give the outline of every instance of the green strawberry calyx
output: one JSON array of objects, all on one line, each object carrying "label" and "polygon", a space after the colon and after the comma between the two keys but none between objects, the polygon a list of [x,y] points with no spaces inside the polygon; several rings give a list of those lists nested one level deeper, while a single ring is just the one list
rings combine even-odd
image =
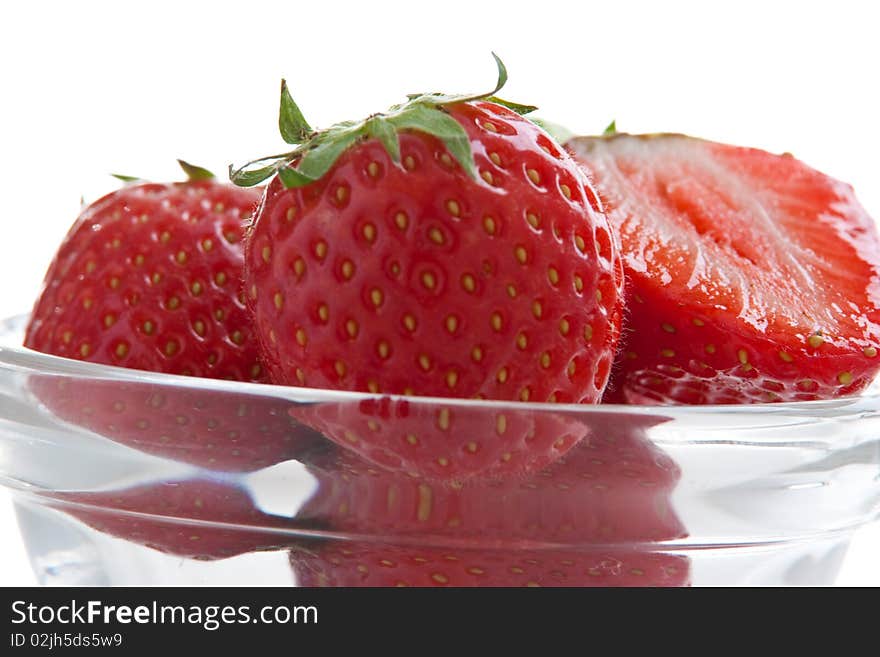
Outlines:
[{"label": "green strawberry calyx", "polygon": [[[217,177],[212,172],[204,168],[190,163],[181,159],[177,159],[178,164],[187,176],[187,182],[195,182],[213,180]],[[111,176],[121,181],[126,185],[130,185],[147,182],[146,179],[136,176],[115,173]]]},{"label": "green strawberry calyx", "polygon": [[320,179],[346,150],[359,141],[375,138],[381,143],[395,164],[401,163],[399,132],[407,130],[419,131],[437,137],[470,177],[476,179],[476,168],[469,138],[463,127],[444,109],[447,105],[479,100],[483,100],[502,105],[522,115],[535,111],[535,107],[506,101],[496,96],[507,80],[507,70],[498,56],[492,52],[498,71],[496,86],[489,93],[456,95],[437,93],[410,94],[407,102],[393,106],[387,112],[374,114],[361,121],[347,121],[338,123],[324,130],[316,131],[309,124],[289,92],[286,81],[282,80],[279,119],[279,130],[285,142],[296,147],[292,151],[254,160],[236,169],[229,167],[229,179],[238,186],[248,187],[258,184],[277,174],[285,188],[302,187]]},{"label": "green strawberry calyx", "polygon": [[189,182],[209,181],[216,178],[215,174],[205,168],[192,164],[181,159],[177,159],[178,164],[187,176]]}]

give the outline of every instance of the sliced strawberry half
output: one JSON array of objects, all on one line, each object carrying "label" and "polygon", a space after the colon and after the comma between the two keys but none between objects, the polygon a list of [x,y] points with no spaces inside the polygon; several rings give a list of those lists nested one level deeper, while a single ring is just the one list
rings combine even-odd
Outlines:
[{"label": "sliced strawberry half", "polygon": [[659,552],[585,550],[581,551],[491,550],[459,550],[425,549],[378,544],[357,543],[323,548],[319,551],[296,550],[291,552],[291,561],[299,586],[308,587],[529,587],[589,587],[686,586],[690,584],[690,570],[688,557]]},{"label": "sliced strawberry half", "polygon": [[778,155],[675,135],[619,136],[573,139],[567,144],[598,187],[611,221],[619,233],[629,292],[628,325],[606,401],[680,403],[738,403],[816,399],[856,393],[869,383],[880,368],[880,245],[874,223],[857,201],[851,187],[814,170],[788,154]]},{"label": "sliced strawberry half", "polygon": [[575,414],[506,407],[502,408],[452,403],[448,404],[386,397],[316,404],[294,408],[290,412],[297,420],[321,432],[336,443],[384,469],[445,481],[459,481],[478,476],[484,478],[518,476],[541,469],[559,458],[586,435],[586,428]]}]

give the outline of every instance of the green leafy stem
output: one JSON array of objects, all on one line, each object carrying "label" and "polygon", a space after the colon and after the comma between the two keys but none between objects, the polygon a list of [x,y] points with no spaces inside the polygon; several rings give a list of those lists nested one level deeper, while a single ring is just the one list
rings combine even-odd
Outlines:
[{"label": "green leafy stem", "polygon": [[285,188],[301,187],[320,179],[346,150],[358,141],[375,138],[382,144],[393,162],[399,164],[401,158],[399,140],[400,131],[409,130],[418,131],[437,137],[470,177],[476,178],[476,168],[469,138],[463,127],[443,108],[447,105],[477,100],[487,100],[504,106],[522,115],[535,111],[535,107],[506,101],[496,96],[507,80],[507,70],[500,58],[492,52],[498,71],[496,86],[488,93],[472,95],[451,95],[438,93],[410,94],[406,103],[393,106],[385,113],[377,113],[361,121],[347,121],[336,124],[325,130],[315,131],[309,124],[290,94],[286,81],[282,80],[279,119],[279,130],[284,141],[296,147],[291,151],[254,160],[235,170],[230,164],[229,177],[234,184],[246,187],[256,185],[277,174]]},{"label": "green leafy stem", "polygon": [[[206,181],[215,179],[216,177],[212,172],[202,167],[190,163],[181,159],[176,159],[179,165],[186,175],[188,182]],[[145,182],[145,179],[138,176],[134,176],[114,173],[110,174],[127,185],[132,184]]]}]

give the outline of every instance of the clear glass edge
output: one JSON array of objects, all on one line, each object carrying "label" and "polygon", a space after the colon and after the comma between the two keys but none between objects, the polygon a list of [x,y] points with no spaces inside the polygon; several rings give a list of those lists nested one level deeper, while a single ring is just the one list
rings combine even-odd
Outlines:
[{"label": "clear glass edge", "polygon": [[[705,419],[712,415],[750,416],[754,419],[794,415],[827,419],[830,411],[843,411],[845,415],[879,414],[880,396],[876,382],[862,395],[829,400],[747,405],[638,405],[606,404],[596,405],[539,403],[415,396],[399,396],[230,381],[165,374],[85,362],[36,352],[18,344],[27,314],[0,320],[0,369],[57,376],[75,376],[92,380],[147,383],[182,389],[268,396],[296,403],[348,402],[383,398],[404,399],[411,403],[479,408],[498,411],[514,407],[539,412],[561,412],[588,415],[641,415],[677,419],[695,416]],[[880,520],[880,508],[854,523],[815,532],[768,536],[749,541],[733,536],[689,537],[647,542],[629,542],[621,546],[631,548],[635,546],[650,551],[694,551],[736,547],[754,547],[801,543],[850,534],[866,524]],[[352,540],[358,537],[313,529],[268,527],[199,521],[199,524],[231,526],[252,531],[257,529],[292,538],[328,538]],[[41,490],[18,480],[0,476],[0,485],[22,501],[45,505]],[[394,542],[425,541],[426,536],[394,536]],[[572,546],[538,541],[534,547],[552,549]],[[604,549],[617,545],[603,543],[590,546]],[[191,520],[168,517],[169,521],[187,523]],[[444,541],[445,537],[431,536],[432,541]],[[53,506],[66,506],[53,501]]]},{"label": "clear glass edge", "polygon": [[412,395],[407,396],[242,382],[159,373],[86,362],[42,353],[17,344],[9,344],[10,337],[21,333],[15,329],[24,325],[27,315],[23,314],[0,320],[0,368],[57,376],[75,376],[92,380],[147,383],[183,389],[267,396],[301,404],[385,399],[404,400],[412,404],[441,405],[456,407],[483,408],[488,412],[510,409],[590,415],[643,415],[673,419],[692,416],[715,415],[744,415],[769,417],[785,415],[828,417],[828,411],[842,411],[851,414],[880,411],[880,392],[876,381],[861,395],[824,400],[742,405],[645,405],[556,403],[469,399]]},{"label": "clear glass edge", "polygon": [[[856,521],[819,530],[764,535],[746,539],[740,535],[731,534],[684,536],[659,540],[591,541],[582,543],[512,537],[498,538],[488,545],[489,549],[510,549],[510,542],[516,542],[517,549],[560,550],[629,550],[634,549],[647,552],[682,552],[738,548],[779,546],[812,542],[850,536],[862,527],[880,520],[880,510]],[[474,548],[476,540],[481,548],[487,548],[486,540],[428,532],[422,533],[378,534],[340,531],[299,526],[284,527],[258,523],[250,524],[200,519],[119,509],[112,509],[113,515],[132,519],[151,520],[161,519],[163,523],[185,526],[265,533],[292,540],[338,540],[348,542],[383,542],[401,546],[444,548]],[[45,491],[9,486],[7,481],[0,480],[0,485],[6,486],[14,500],[54,509],[108,510],[104,507],[86,503],[63,501],[46,497]]]}]

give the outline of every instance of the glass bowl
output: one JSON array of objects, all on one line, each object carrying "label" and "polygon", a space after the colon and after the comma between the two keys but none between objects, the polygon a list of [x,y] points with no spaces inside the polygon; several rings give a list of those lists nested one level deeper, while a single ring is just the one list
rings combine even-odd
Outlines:
[{"label": "glass bowl", "polygon": [[74,585],[154,585],[519,586],[821,585],[833,583],[853,532],[880,515],[880,398],[873,389],[861,396],[830,401],[742,406],[580,406],[383,396],[171,376],[91,364],[35,353],[20,346],[25,316],[0,322],[0,482],[11,490],[29,557],[40,583]]}]

